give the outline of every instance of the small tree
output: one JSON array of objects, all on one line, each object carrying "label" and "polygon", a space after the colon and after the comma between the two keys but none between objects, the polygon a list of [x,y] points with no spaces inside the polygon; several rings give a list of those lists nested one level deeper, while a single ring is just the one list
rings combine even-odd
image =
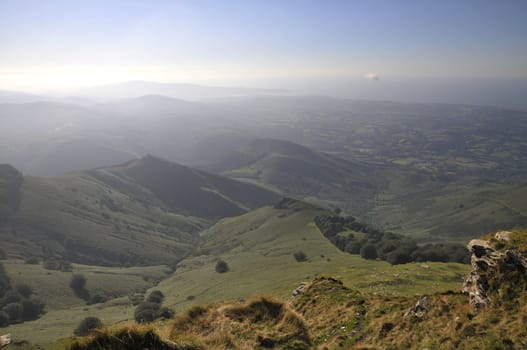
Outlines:
[{"label": "small tree", "polygon": [[2,311],[0,311],[0,327],[5,327],[9,325],[9,316],[6,312]]},{"label": "small tree", "polygon": [[376,247],[372,244],[366,244],[360,249],[360,253],[361,257],[365,259],[372,260],[376,259],[378,256]]},{"label": "small tree", "polygon": [[164,295],[161,291],[157,290],[153,290],[148,296],[146,300],[148,302],[150,302],[160,304],[162,303],[164,299]]},{"label": "small tree", "polygon": [[26,298],[30,298],[29,297],[33,292],[32,288],[28,285],[24,283],[20,283],[15,286],[15,288],[18,292],[21,295]]},{"label": "small tree", "polygon": [[37,300],[30,300],[26,299],[21,302],[22,309],[21,316],[22,320],[25,321],[33,320],[37,319],[42,312],[43,310],[43,303]]},{"label": "small tree", "polygon": [[76,295],[80,298],[86,301],[89,301],[90,297],[88,290],[85,287],[87,282],[85,277],[81,274],[74,274],[70,282],[70,286]]},{"label": "small tree", "polygon": [[146,323],[154,321],[159,315],[160,308],[160,304],[149,302],[141,302],[136,308],[134,313],[134,317],[137,323]]},{"label": "small tree", "polygon": [[74,334],[78,336],[84,336],[88,335],[94,330],[102,327],[102,323],[101,320],[95,317],[87,317],[81,321],[78,326],[74,331]]},{"label": "small tree", "polygon": [[227,263],[223,260],[219,260],[216,264],[215,269],[216,272],[220,273],[224,273],[229,271],[229,267]]},{"label": "small tree", "polygon": [[86,283],[87,282],[85,277],[81,274],[77,274],[73,275],[71,280],[70,283],[70,287],[75,291],[79,291],[85,289]]}]

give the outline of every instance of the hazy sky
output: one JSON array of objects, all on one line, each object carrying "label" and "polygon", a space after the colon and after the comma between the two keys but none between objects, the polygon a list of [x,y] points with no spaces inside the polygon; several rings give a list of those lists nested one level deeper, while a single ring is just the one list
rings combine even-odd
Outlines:
[{"label": "hazy sky", "polygon": [[373,73],[381,77],[393,76],[412,77],[527,77],[527,1],[523,0],[384,1],[306,0],[187,0],[156,1],[112,0],[0,0],[0,89],[34,89],[89,85],[129,80],[144,80],[246,85],[265,80],[328,77],[363,77]]}]

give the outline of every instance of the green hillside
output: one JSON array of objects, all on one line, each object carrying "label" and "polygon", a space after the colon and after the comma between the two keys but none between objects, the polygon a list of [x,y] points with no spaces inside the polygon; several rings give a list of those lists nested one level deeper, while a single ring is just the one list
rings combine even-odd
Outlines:
[{"label": "green hillside", "polygon": [[[70,174],[60,178],[46,178],[26,177],[20,189],[20,205],[11,222],[0,227],[0,235],[3,240],[2,248],[13,258],[25,258],[33,256],[43,259],[64,259],[75,262],[94,265],[135,265],[172,264],[180,260],[192,250],[198,238],[197,233],[220,217],[237,215],[274,201],[276,194],[256,186],[247,184],[177,165],[152,157],[146,157],[120,166]],[[9,189],[17,187],[5,181],[1,185],[4,194],[10,196],[13,208],[18,205]]]},{"label": "green hillside", "polygon": [[[222,220],[201,234],[202,242],[196,256],[188,258],[179,263],[174,274],[160,283],[158,287],[166,296],[166,302],[177,310],[182,310],[192,305],[235,300],[261,294],[287,297],[302,282],[319,275],[332,275],[359,289],[381,295],[406,295],[433,290],[458,289],[462,277],[470,269],[467,265],[452,263],[434,263],[420,264],[416,263],[392,266],[386,262],[365,260],[358,255],[351,255],[340,251],[322,235],[314,223],[315,216],[329,213],[325,210],[303,202],[291,200],[284,202],[279,206],[261,208],[241,216]],[[220,259],[228,263],[229,271],[224,273],[216,273],[215,266]],[[307,261],[298,262],[293,255],[298,252],[304,252]]]}]

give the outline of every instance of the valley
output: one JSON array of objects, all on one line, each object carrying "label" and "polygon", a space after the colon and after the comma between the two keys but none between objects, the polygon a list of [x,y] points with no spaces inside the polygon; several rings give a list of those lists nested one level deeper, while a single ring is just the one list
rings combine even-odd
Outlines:
[{"label": "valley", "polygon": [[[270,298],[310,326],[309,347],[347,348],[341,341],[357,342],[330,325],[336,320],[314,317],[317,309],[290,295],[301,286],[313,286],[315,295],[351,318],[339,327],[360,334],[366,321],[351,314],[361,312],[358,300],[366,299],[376,316],[385,308],[397,309],[396,303],[410,307],[417,295],[431,295],[442,303],[452,292],[456,309],[464,309],[459,287],[472,268],[467,264],[448,262],[440,255],[449,250],[453,260],[467,262],[462,246],[481,234],[527,226],[524,132],[527,128],[525,112],[487,107],[408,104],[346,100],[318,97],[264,96],[185,101],[165,96],[148,95],[124,100],[78,105],[46,101],[35,104],[0,104],[0,116],[6,120],[35,114],[35,129],[11,123],[0,158],[0,208],[1,262],[11,286],[2,299],[6,307],[20,284],[30,286],[30,301],[43,301],[44,309],[37,319],[22,322],[16,319],[0,330],[22,341],[56,350],[70,346],[75,328],[88,317],[97,317],[107,329],[134,327],[138,309],[152,292],[161,293],[163,308],[177,320],[162,317],[153,321],[151,330],[167,339],[186,332],[169,328],[194,310],[212,310],[211,322],[225,322],[215,318],[225,308],[250,306],[253,298]],[[352,297],[350,307],[333,304],[332,292],[342,289]],[[81,294],[70,286],[72,279],[81,274],[86,285]],[[352,217],[356,225],[335,231],[331,220],[345,221]],[[230,337],[252,337],[254,331],[249,327],[241,333],[231,329]],[[361,248],[373,245],[375,258],[365,258]],[[329,221],[330,233],[325,232],[318,219]],[[374,320],[367,332],[378,332]],[[278,339],[277,347],[290,343]],[[47,113],[55,118],[37,118]]]}]

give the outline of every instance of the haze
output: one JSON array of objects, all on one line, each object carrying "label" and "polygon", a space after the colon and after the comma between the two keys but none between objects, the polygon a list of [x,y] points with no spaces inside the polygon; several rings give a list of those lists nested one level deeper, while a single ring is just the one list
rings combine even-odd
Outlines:
[{"label": "haze", "polygon": [[527,6],[524,1],[495,2],[491,1],[443,1],[439,2],[405,1],[395,5],[389,1],[228,1],[85,1],[0,1],[0,89],[69,95],[69,88],[138,80],[162,82],[178,82],[222,86],[290,89],[302,93],[333,95],[355,98],[494,104],[525,108],[522,98],[527,90],[527,46],[525,42],[527,26],[524,16]]}]

